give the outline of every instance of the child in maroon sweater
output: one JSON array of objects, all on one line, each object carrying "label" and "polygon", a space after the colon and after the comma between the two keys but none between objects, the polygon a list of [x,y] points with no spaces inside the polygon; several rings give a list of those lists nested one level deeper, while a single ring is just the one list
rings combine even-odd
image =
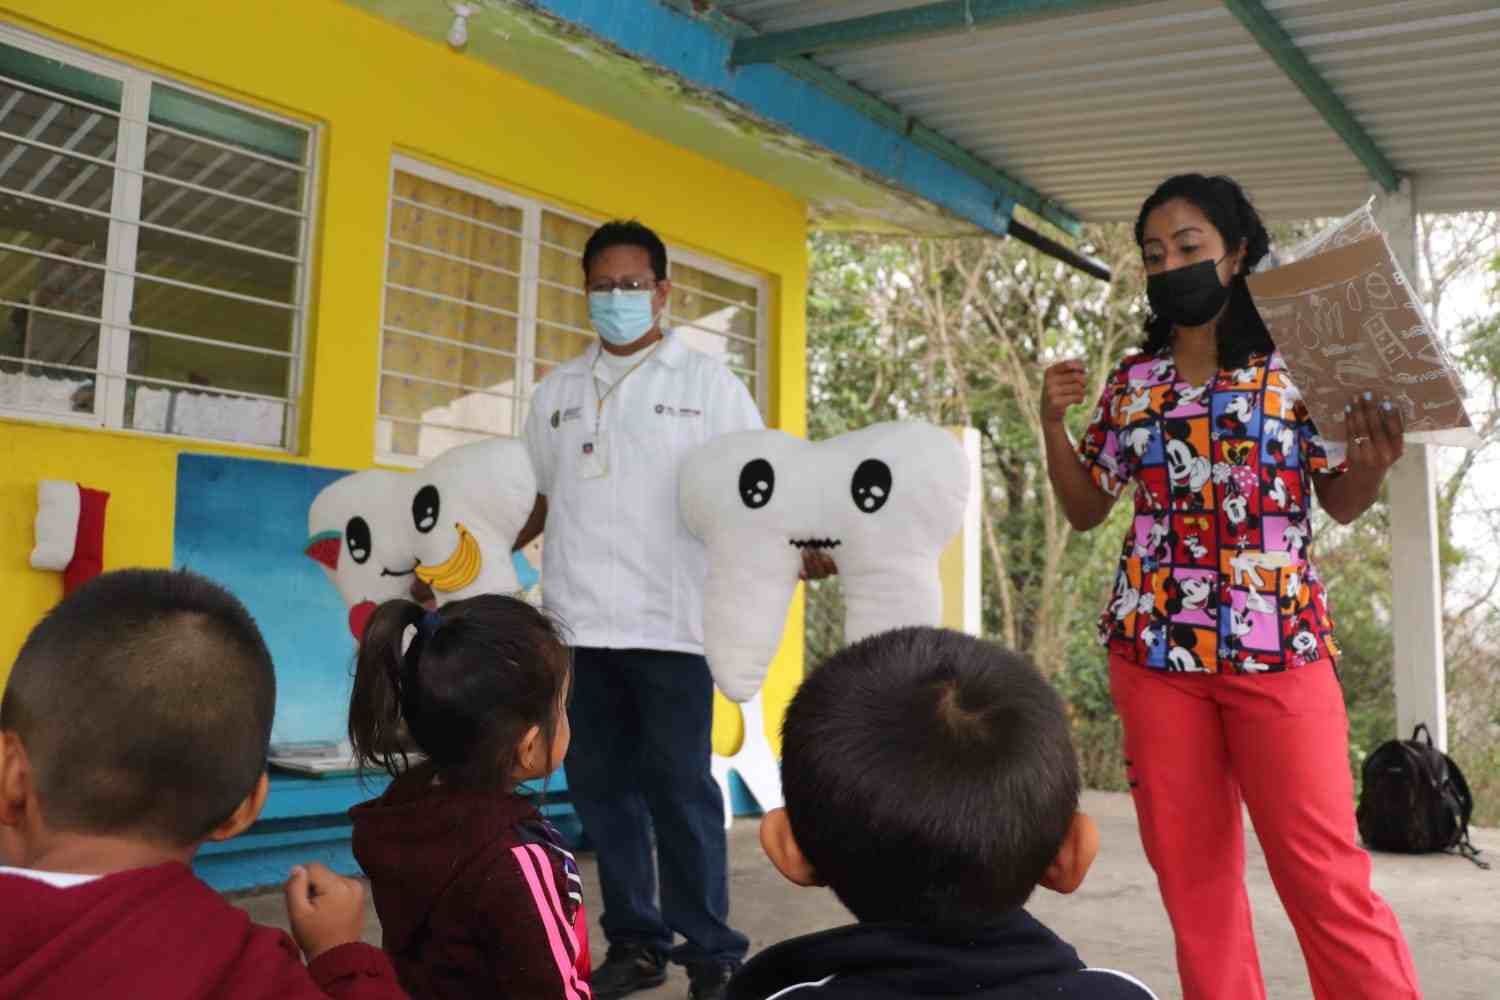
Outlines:
[{"label": "child in maroon sweater", "polygon": [[[572,660],[553,620],[523,600],[484,594],[431,612],[405,599],[385,603],[370,619],[360,648],[350,709],[349,734],[362,765],[384,768],[395,779],[383,796],[352,809],[355,855],[370,879],[386,951],[392,956],[402,983],[416,997],[489,996],[530,1000],[589,1000],[586,926],[577,867],[532,802],[516,793],[519,782],[551,774],[563,760],[569,740],[566,705]],[[405,753],[393,748],[402,724],[425,760],[409,768]]]},{"label": "child in maroon sweater", "polygon": [[285,889],[296,945],[281,931],[258,926],[196,878],[188,865],[202,842],[227,840],[251,826],[268,795],[265,764],[275,698],[272,659],[245,607],[218,586],[193,574],[141,570],[105,574],[72,593],[31,632],[13,668],[0,708],[0,863],[0,904],[0,997],[67,1000],[87,997],[251,1000],[332,996],[354,1000],[404,997],[387,957],[363,942],[363,888],[317,865],[297,869]]}]

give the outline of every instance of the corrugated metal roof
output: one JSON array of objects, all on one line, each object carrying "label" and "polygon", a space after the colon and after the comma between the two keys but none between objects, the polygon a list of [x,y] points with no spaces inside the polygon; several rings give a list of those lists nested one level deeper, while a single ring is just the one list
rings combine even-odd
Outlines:
[{"label": "corrugated metal roof", "polygon": [[[816,61],[1090,220],[1132,219],[1142,199],[1165,175],[1191,170],[1230,174],[1243,182],[1264,213],[1283,219],[1345,212],[1368,196],[1373,182],[1360,161],[1234,15],[1219,0],[1158,0],[816,56]],[[1400,173],[1413,176],[1422,211],[1500,208],[1500,4],[1492,0],[1268,0],[1265,4]],[[719,0],[719,9],[765,33],[918,6],[913,0]]]}]

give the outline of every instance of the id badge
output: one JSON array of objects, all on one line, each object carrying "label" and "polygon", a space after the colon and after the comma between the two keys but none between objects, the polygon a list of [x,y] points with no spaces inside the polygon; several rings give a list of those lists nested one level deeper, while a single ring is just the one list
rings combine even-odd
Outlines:
[{"label": "id badge", "polygon": [[580,477],[586,479],[595,479],[605,477],[609,471],[602,436],[582,442],[579,469]]}]

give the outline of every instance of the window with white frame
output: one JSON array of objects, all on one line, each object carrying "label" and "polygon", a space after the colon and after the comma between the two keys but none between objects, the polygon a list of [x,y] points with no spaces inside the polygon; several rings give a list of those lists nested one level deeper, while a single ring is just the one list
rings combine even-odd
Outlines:
[{"label": "window with white frame", "polygon": [[[377,419],[377,452],[384,461],[417,464],[457,445],[488,437],[520,434],[532,390],[552,369],[582,353],[592,341],[580,264],[583,247],[597,223],[401,155],[393,162]],[[674,284],[665,322],[695,348],[722,360],[743,379],[763,407],[767,299],[764,279],[714,261],[669,247],[669,276]]]},{"label": "window with white frame", "polygon": [[200,94],[182,85],[23,34],[0,28],[0,414],[274,447],[288,447],[294,438],[303,331],[314,132],[306,126]]}]

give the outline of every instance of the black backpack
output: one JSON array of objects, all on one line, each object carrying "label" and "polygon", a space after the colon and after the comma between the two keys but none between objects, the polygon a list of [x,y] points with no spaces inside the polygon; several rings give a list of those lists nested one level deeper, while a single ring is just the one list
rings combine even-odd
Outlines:
[{"label": "black backpack", "polygon": [[1381,851],[1405,853],[1422,853],[1454,850],[1486,870],[1490,866],[1477,858],[1480,851],[1469,842],[1468,825],[1473,809],[1472,794],[1457,764],[1435,747],[1426,726],[1418,723],[1410,740],[1391,740],[1380,745],[1365,761],[1362,773],[1362,787],[1357,810],[1358,829],[1367,847]]}]

